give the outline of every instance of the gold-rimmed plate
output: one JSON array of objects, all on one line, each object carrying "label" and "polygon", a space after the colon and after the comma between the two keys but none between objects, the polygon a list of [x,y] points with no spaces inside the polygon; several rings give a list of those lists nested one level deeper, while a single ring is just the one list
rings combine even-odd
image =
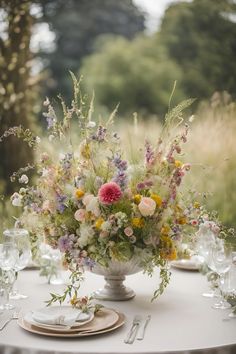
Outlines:
[{"label": "gold-rimmed plate", "polygon": [[[32,333],[41,335],[45,336],[56,337],[72,338],[76,337],[84,337],[102,334],[104,333],[108,333],[117,329],[122,326],[125,322],[125,318],[124,314],[116,312],[115,310],[111,309],[102,308],[95,316],[92,322],[96,323],[96,327],[95,325],[85,327],[84,330],[78,329],[80,330],[75,331],[75,329],[71,329],[71,331],[64,331],[66,332],[52,330],[48,328],[40,328],[24,321],[24,317],[20,317],[18,320],[18,325],[25,330]],[[104,323],[104,318],[108,317],[104,314],[108,312],[105,310],[114,311],[116,315],[117,321],[109,326],[108,321]]]}]

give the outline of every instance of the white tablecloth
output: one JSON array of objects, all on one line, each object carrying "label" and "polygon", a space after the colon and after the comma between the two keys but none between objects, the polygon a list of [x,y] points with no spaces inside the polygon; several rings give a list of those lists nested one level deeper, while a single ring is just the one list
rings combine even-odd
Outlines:
[{"label": "white tablecloth", "polygon": [[[151,278],[141,273],[126,277],[126,284],[134,289],[137,295],[133,300],[122,302],[104,302],[105,305],[116,309],[126,314],[126,322],[124,326],[113,332],[92,337],[73,339],[50,338],[29,333],[19,327],[16,321],[12,321],[0,334],[0,354],[67,354],[71,353],[82,354],[126,354],[130,353],[143,354],[165,353],[198,354],[231,354],[236,353],[236,319],[226,322],[221,320],[227,316],[228,311],[215,310],[211,308],[213,300],[202,297],[201,293],[207,289],[206,279],[200,274],[196,272],[177,270],[173,269],[171,282],[163,295],[153,303],[149,302],[158,280],[158,275]],[[52,286],[47,284],[44,278],[38,276],[38,271],[26,270],[20,273],[19,288],[29,295],[28,299],[16,301],[23,310],[31,310],[44,306],[44,301],[49,299],[49,291],[60,291],[61,286]],[[134,314],[146,315],[151,314],[152,318],[143,341],[136,341],[131,345],[124,343],[124,339],[130,327]],[[88,294],[102,286],[104,282],[102,277],[91,273],[86,273],[86,279],[81,288],[81,295]],[[3,315],[0,315],[0,323],[3,319]]]}]

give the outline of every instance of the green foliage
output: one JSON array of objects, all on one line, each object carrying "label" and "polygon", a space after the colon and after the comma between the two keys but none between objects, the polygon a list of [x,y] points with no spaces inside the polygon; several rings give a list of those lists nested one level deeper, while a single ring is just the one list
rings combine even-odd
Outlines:
[{"label": "green foliage", "polygon": [[[1,118],[0,135],[1,137],[5,131],[12,132],[9,128],[21,125],[25,127],[18,131],[15,135],[24,135],[25,140],[29,143],[29,141],[32,137],[28,129],[34,127],[35,103],[37,94],[35,89],[36,87],[31,77],[31,61],[32,57],[30,49],[30,43],[33,20],[32,16],[30,12],[31,1],[11,0],[13,1],[2,1],[1,18],[2,27],[0,39],[0,115]],[[12,133],[9,139],[3,141],[0,145],[0,155],[1,159],[0,174],[0,182],[3,181],[2,185],[4,190],[4,194],[11,194],[14,188],[10,182],[9,176],[20,167],[33,162],[33,152],[26,144],[22,144]]]},{"label": "green foliage", "polygon": [[70,82],[66,70],[78,71],[83,57],[93,52],[95,39],[101,34],[112,33],[132,39],[138,31],[144,31],[144,16],[134,5],[131,0],[124,0],[120,1],[112,0],[95,0],[91,1],[77,0],[63,1],[65,0],[40,0],[39,2],[42,6],[43,16],[42,21],[46,21],[50,25],[50,29],[56,34],[55,45],[55,51],[40,53],[49,72],[51,78],[48,82],[46,89],[46,95],[51,96],[56,96],[57,92],[61,92],[66,101],[69,98],[71,93]]},{"label": "green foliage", "polygon": [[[169,59],[164,48],[161,44],[159,38],[144,36],[140,36],[131,41],[118,37],[107,37],[99,40],[97,44],[98,52],[84,60],[81,72],[84,75],[86,88],[90,91],[94,88],[97,101],[102,105],[111,109],[120,101],[119,112],[123,114],[130,114],[136,111],[145,114],[164,114],[168,106],[169,98],[174,79],[181,81],[181,73],[177,66]],[[184,96],[179,87],[174,96],[174,102],[182,100]]]},{"label": "green foliage", "polygon": [[162,23],[160,33],[162,41],[170,56],[180,67],[184,74],[182,80],[181,84],[187,96],[191,96],[199,98],[208,98],[217,90],[221,91],[226,90],[231,94],[235,94],[236,84],[235,85],[236,69],[236,64],[234,59],[236,55],[235,39],[236,35],[236,24],[233,20],[233,14],[235,17],[236,6],[232,1],[224,0],[213,1],[211,0],[195,0],[191,2],[179,2],[171,5],[166,11]]}]

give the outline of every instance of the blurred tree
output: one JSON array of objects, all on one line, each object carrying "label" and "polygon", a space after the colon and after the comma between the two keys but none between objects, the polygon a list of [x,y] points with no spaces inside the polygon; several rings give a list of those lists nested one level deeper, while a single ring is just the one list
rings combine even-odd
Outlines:
[{"label": "blurred tree", "polygon": [[[81,71],[84,76],[84,82],[90,92],[94,88],[97,102],[112,109],[120,101],[119,112],[126,115],[130,114],[136,111],[145,115],[155,114],[164,115],[168,107],[168,103],[172,87],[175,79],[181,81],[181,72],[176,64],[169,59],[165,49],[161,44],[158,35],[153,36],[140,36],[132,41],[127,40],[120,37],[105,38],[98,40],[97,47],[99,51],[85,59]],[[183,97],[182,91],[179,87],[174,96],[175,102],[179,102]]]},{"label": "blurred tree", "polygon": [[176,61],[182,69],[184,74],[182,84],[185,91],[186,95],[200,98],[209,98],[215,90],[221,91],[225,90],[234,95],[236,91],[236,30],[235,15],[236,17],[236,6],[235,1],[227,0],[194,0],[191,2],[183,2],[172,4],[166,11],[162,23],[160,33],[161,38],[169,53],[170,57]]},{"label": "blurred tree", "polygon": [[118,34],[128,38],[132,38],[139,32],[144,30],[144,16],[135,6],[131,0],[124,0],[120,1],[112,0],[95,0],[91,1],[81,0],[39,0],[42,6],[43,16],[43,20],[50,24],[50,28],[56,35],[56,50],[50,53],[41,53],[49,70],[52,80],[48,80],[46,93],[50,96],[55,96],[60,91],[65,98],[70,97],[71,89],[71,84],[68,71],[78,72],[83,57],[93,52],[95,39],[101,34],[110,33]]},{"label": "blurred tree", "polygon": [[[27,0],[1,0],[1,27],[2,31],[0,37],[0,123],[0,135],[2,135],[5,131],[11,127],[21,125],[25,128],[30,128],[32,121],[32,112],[33,106],[32,101],[33,95],[32,87],[33,83],[30,76],[31,61],[30,44],[31,32],[33,21],[30,11],[30,7],[31,1]],[[33,161],[33,153],[26,143],[24,143],[14,136],[10,136],[7,140],[3,140],[0,144],[0,156],[1,160],[0,171],[0,180],[5,189],[1,191],[9,195],[13,190],[13,186],[8,177],[15,171]]]}]

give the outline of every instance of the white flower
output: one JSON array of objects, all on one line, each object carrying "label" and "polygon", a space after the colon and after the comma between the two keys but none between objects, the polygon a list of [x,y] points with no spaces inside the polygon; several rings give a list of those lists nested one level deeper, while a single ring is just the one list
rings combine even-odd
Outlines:
[{"label": "white flower", "polygon": [[41,140],[42,139],[38,136],[37,135],[35,140],[37,144],[40,144]]},{"label": "white flower", "polygon": [[22,183],[27,184],[29,181],[29,179],[27,175],[23,174],[19,179],[19,183]]},{"label": "white flower", "polygon": [[86,127],[89,128],[94,128],[96,126],[96,122],[92,121],[90,121],[88,122]]},{"label": "white flower", "polygon": [[96,216],[98,217],[100,214],[100,212],[98,198],[91,194],[87,194],[89,195],[85,195],[83,199],[83,203],[86,207],[86,210],[91,212]]},{"label": "white flower", "polygon": [[90,241],[94,234],[94,231],[92,227],[88,225],[84,224],[81,224],[80,229],[80,236],[78,240],[79,247],[83,248],[84,247],[88,245]]},{"label": "white flower", "polygon": [[11,201],[13,206],[20,207],[22,206],[22,197],[19,193],[15,192],[11,197]]},{"label": "white flower", "polygon": [[20,188],[19,193],[21,195],[25,195],[25,194],[27,190],[26,188]]},{"label": "white flower", "polygon": [[43,168],[42,173],[42,177],[47,177],[49,173],[49,170],[45,168]]},{"label": "white flower", "polygon": [[110,231],[112,226],[110,222],[108,221],[106,221],[102,223],[101,228],[102,231]]}]

